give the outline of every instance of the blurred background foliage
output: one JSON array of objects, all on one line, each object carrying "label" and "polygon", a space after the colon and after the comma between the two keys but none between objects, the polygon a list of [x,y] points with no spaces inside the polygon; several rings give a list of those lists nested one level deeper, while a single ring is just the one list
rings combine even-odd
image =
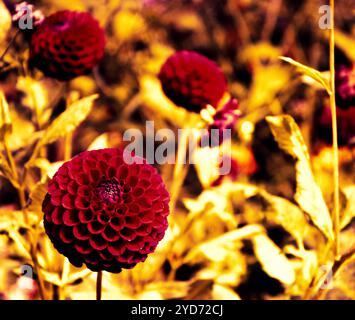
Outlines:
[{"label": "blurred background foliage", "polygon": [[[103,273],[103,299],[296,299],[319,296],[319,283],[332,265],[333,258],[328,255],[327,229],[318,218],[319,211],[330,212],[332,205],[332,152],[324,133],[317,128],[319,113],[328,103],[327,93],[308,77],[298,75],[293,67],[278,58],[285,55],[328,75],[328,32],[318,27],[320,1],[265,0],[169,0],[74,0],[68,1],[50,0],[32,2],[47,15],[62,9],[89,11],[99,20],[107,35],[106,53],[102,62],[91,74],[77,78],[65,84],[44,77],[39,72],[27,68],[28,46],[24,36],[17,37],[5,58],[0,61],[0,88],[9,106],[12,128],[7,143],[21,172],[49,124],[73,102],[96,93],[100,96],[87,111],[88,116],[71,124],[77,129],[69,138],[73,142],[70,151],[73,155],[85,150],[119,146],[125,129],[136,128],[145,131],[145,121],[154,120],[156,130],[169,127],[175,131],[186,123],[186,117],[199,118],[176,106],[163,95],[157,75],[166,58],[177,50],[195,50],[216,61],[227,76],[230,94],[239,100],[242,113],[232,139],[232,156],[238,165],[237,180],[224,177],[220,185],[212,186],[219,175],[213,150],[196,150],[197,164],[190,166],[175,209],[170,215],[170,227],[158,250],[143,263],[118,275]],[[95,275],[86,269],[76,269],[54,250],[49,240],[43,233],[40,204],[44,194],[46,177],[52,175],[68,155],[65,142],[69,135],[57,134],[31,164],[26,182],[26,193],[31,198],[26,209],[31,213],[29,222],[23,221],[15,186],[11,181],[2,162],[0,184],[0,291],[8,299],[32,299],[37,297],[34,283],[18,281],[23,263],[31,264],[31,247],[27,228],[35,226],[36,251],[39,269],[44,278],[47,298],[62,299],[95,299]],[[355,153],[352,147],[344,146],[340,149],[342,212],[341,250],[344,257],[354,247],[355,237]],[[350,0],[338,0],[336,4],[336,60],[355,59],[354,3]],[[267,122],[281,127],[280,118],[265,118],[265,116],[291,115],[301,132],[310,157],[310,166],[278,146]],[[321,298],[351,299],[355,297],[355,262],[350,258],[336,270],[332,289],[321,291]],[[16,31],[12,28],[9,14],[0,1],[0,52],[4,51]],[[311,211],[295,196],[300,185],[297,163],[312,176],[306,181],[302,181],[308,203],[317,205]],[[172,183],[173,165],[157,166],[169,188]],[[310,185],[321,190],[317,197],[308,190]],[[69,121],[68,117],[63,119],[63,127]]]}]

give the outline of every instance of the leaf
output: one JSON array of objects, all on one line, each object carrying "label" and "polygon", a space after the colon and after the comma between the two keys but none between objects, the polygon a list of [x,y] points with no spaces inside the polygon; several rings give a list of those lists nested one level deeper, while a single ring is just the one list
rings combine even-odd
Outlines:
[{"label": "leaf", "polygon": [[353,36],[350,36],[337,29],[335,29],[335,41],[336,45],[344,51],[349,57],[352,61],[355,61],[355,41]]},{"label": "leaf", "polygon": [[[284,89],[290,81],[290,73],[288,69],[284,66],[279,64],[273,64],[266,66],[258,66],[256,71],[253,77],[253,81],[251,89],[249,90],[248,109],[251,111],[261,107],[264,105],[272,105],[272,103],[275,99],[280,91]],[[273,105],[274,108],[276,105]]]},{"label": "leaf", "polygon": [[261,226],[257,225],[249,225],[242,228],[225,233],[211,240],[202,243],[193,248],[189,253],[185,259],[187,261],[194,258],[197,254],[201,253],[208,259],[215,262],[221,262],[228,256],[229,252],[235,250],[235,243],[240,241],[243,239],[252,237],[257,234],[264,232],[264,230]]},{"label": "leaf", "polygon": [[30,250],[30,246],[28,242],[28,240],[24,239],[24,237],[16,230],[12,229],[10,230],[9,231],[9,236],[14,242],[15,243],[18,254],[19,254],[25,258],[30,260],[31,259]]},{"label": "leaf", "polygon": [[0,48],[2,48],[3,42],[5,42],[8,33],[11,28],[12,21],[11,16],[3,1],[1,1],[0,4],[0,31],[1,29],[0,36]]},{"label": "leaf", "polygon": [[18,182],[14,179],[12,171],[7,161],[0,151],[0,176],[3,176],[10,181],[12,185],[16,188],[19,188],[19,186]]},{"label": "leaf", "polygon": [[231,193],[236,195],[240,192],[244,193],[243,196],[246,200],[256,197],[254,196],[261,197],[269,206],[265,212],[265,217],[280,225],[292,235],[293,235],[300,246],[301,244],[305,230],[307,226],[307,221],[303,212],[299,207],[286,199],[270,194],[263,189],[250,184],[240,183],[233,183],[225,184],[220,187],[224,190],[223,194]]},{"label": "leaf", "polygon": [[301,209],[306,212],[314,224],[328,239],[333,240],[334,238],[330,214],[323,197],[322,193],[313,176],[308,151],[300,131],[297,125],[291,116],[287,115],[280,116],[268,116],[266,119],[268,122],[273,135],[281,148],[295,158],[296,162],[296,177],[297,185],[295,197],[296,202],[300,205]]},{"label": "leaf", "polygon": [[329,95],[331,94],[331,90],[329,82],[323,75],[320,71],[317,70],[302,64],[288,57],[280,57],[280,59],[294,66],[299,73],[306,75],[310,77],[322,85],[323,88],[327,91]]},{"label": "leaf", "polygon": [[237,293],[230,288],[228,287],[217,284],[215,284],[213,285],[212,294],[212,299],[215,300],[241,300],[241,299]]},{"label": "leaf", "polygon": [[94,100],[99,96],[95,94],[77,101],[72,104],[56,119],[52,123],[46,130],[43,135],[39,143],[39,147],[53,142],[62,137],[63,137],[72,132],[84,121],[90,112],[92,108]]},{"label": "leaf", "polygon": [[220,158],[220,152],[219,148],[197,148],[193,153],[193,160],[199,179],[201,183],[204,188],[211,186],[212,183],[217,180],[220,175],[220,169],[219,167],[221,159]]},{"label": "leaf", "polygon": [[163,282],[153,282],[145,286],[143,294],[145,294],[149,292],[157,292],[161,295],[163,299],[181,299],[185,297],[188,293],[190,285],[190,283],[186,281],[165,281]]},{"label": "leaf", "polygon": [[45,281],[51,283],[60,287],[63,285],[59,275],[55,272],[51,272],[41,269],[41,273]]},{"label": "leaf", "polygon": [[291,264],[286,257],[282,252],[280,248],[276,246],[274,242],[269,239],[266,235],[262,234],[253,237],[252,240],[254,247],[255,254],[259,261],[262,266],[263,270],[271,277],[277,279],[281,282],[287,285],[293,284],[295,280],[295,272]]},{"label": "leaf", "polygon": [[42,209],[42,203],[44,199],[47,192],[47,190],[48,178],[45,178],[44,181],[37,183],[30,194],[30,204],[28,207],[28,211],[32,212],[36,214],[39,219],[43,216]]},{"label": "leaf", "polygon": [[348,186],[343,189],[343,192],[346,198],[347,202],[344,212],[341,218],[341,228],[345,228],[351,221],[355,216],[355,186]]},{"label": "leaf", "polygon": [[[70,272],[68,278],[66,282],[63,283],[67,284],[72,283],[80,279],[83,279],[90,275],[92,272],[91,270],[85,267],[83,267],[83,269],[74,268],[77,270],[74,272]],[[70,265],[71,269],[73,269],[72,265]]]},{"label": "leaf", "polygon": [[210,292],[213,286],[213,281],[211,280],[196,280],[196,281],[192,283],[189,289],[189,291],[187,295],[184,299],[184,300],[203,299],[203,295],[204,296]]},{"label": "leaf", "polygon": [[303,237],[305,233],[307,226],[307,221],[301,209],[300,209],[295,205],[291,202],[286,199],[279,197],[267,194],[266,192],[262,192],[262,196],[269,202],[273,209],[271,213],[266,213],[267,217],[275,222],[279,224],[292,235],[294,236],[299,246],[303,246]]},{"label": "leaf", "polygon": [[0,141],[4,141],[5,137],[5,135],[10,134],[12,130],[12,124],[8,104],[2,91],[0,91]]},{"label": "leaf", "polygon": [[17,83],[17,89],[26,93],[25,97],[23,99],[22,104],[31,108],[34,112],[36,116],[36,120],[41,128],[49,118],[51,112],[44,112],[46,108],[50,105],[48,99],[49,92],[55,88],[50,88],[46,89],[44,81],[38,81],[28,76],[19,76]]}]

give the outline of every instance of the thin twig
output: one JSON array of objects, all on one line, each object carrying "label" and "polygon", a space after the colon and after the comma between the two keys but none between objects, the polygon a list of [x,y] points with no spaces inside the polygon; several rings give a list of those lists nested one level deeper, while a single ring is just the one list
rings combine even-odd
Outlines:
[{"label": "thin twig", "polygon": [[333,147],[333,156],[334,168],[333,172],[334,186],[334,205],[333,216],[334,240],[334,244],[335,258],[339,260],[340,244],[339,238],[340,228],[339,220],[340,218],[340,211],[339,188],[339,161],[338,148],[337,125],[336,105],[335,90],[335,66],[334,43],[334,0],[330,0],[331,13],[331,24],[329,40],[329,53],[330,57],[329,61],[330,65],[330,84],[331,88],[330,101],[332,117],[332,125]]},{"label": "thin twig", "polygon": [[4,61],[3,60],[5,57],[7,53],[13,44],[17,37],[20,32],[20,30],[17,30],[14,36],[13,36],[5,50],[0,57],[0,61]]}]

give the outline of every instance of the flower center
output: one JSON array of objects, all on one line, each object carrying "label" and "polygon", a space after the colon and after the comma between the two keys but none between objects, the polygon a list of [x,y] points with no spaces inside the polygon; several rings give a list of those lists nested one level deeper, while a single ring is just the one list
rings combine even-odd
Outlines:
[{"label": "flower center", "polygon": [[118,179],[112,178],[114,179],[106,179],[100,182],[95,189],[96,193],[100,199],[104,202],[108,204],[113,204],[118,203],[121,201],[122,193],[122,189],[117,180]]}]

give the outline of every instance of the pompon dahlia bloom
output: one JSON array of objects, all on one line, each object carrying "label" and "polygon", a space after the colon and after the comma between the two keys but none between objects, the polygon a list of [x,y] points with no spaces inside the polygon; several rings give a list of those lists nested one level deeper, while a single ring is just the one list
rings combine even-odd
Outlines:
[{"label": "pompon dahlia bloom", "polygon": [[350,107],[355,107],[355,68],[354,64],[350,65],[342,65],[338,67],[337,66],[335,83],[336,85],[336,90],[337,106],[343,109],[346,109]]},{"label": "pompon dahlia bloom", "polygon": [[179,51],[169,57],[162,67],[158,76],[160,80],[165,95],[177,105],[181,106],[190,111],[199,113],[208,103],[215,108],[225,92],[227,88],[226,78],[217,64],[204,56],[195,52],[189,51]]},{"label": "pompon dahlia bloom", "polygon": [[41,23],[36,32],[33,33],[30,44],[30,63],[42,71],[46,75],[61,80],[65,81],[90,72],[95,65],[102,59],[104,54],[105,40],[104,32],[97,21],[88,13],[65,10],[57,12],[49,16]]},{"label": "pompon dahlia bloom", "polygon": [[57,250],[68,258],[72,264],[78,267],[85,263],[88,268],[94,271],[104,270],[116,273],[120,272],[122,268],[128,269],[145,260],[148,254],[153,252],[164,235],[168,225],[167,218],[169,211],[169,195],[160,176],[155,169],[142,158],[135,156],[130,156],[134,163],[128,164],[125,160],[126,153],[121,149],[103,149],[83,152],[64,164],[49,182],[47,194],[42,204],[45,230]]}]

